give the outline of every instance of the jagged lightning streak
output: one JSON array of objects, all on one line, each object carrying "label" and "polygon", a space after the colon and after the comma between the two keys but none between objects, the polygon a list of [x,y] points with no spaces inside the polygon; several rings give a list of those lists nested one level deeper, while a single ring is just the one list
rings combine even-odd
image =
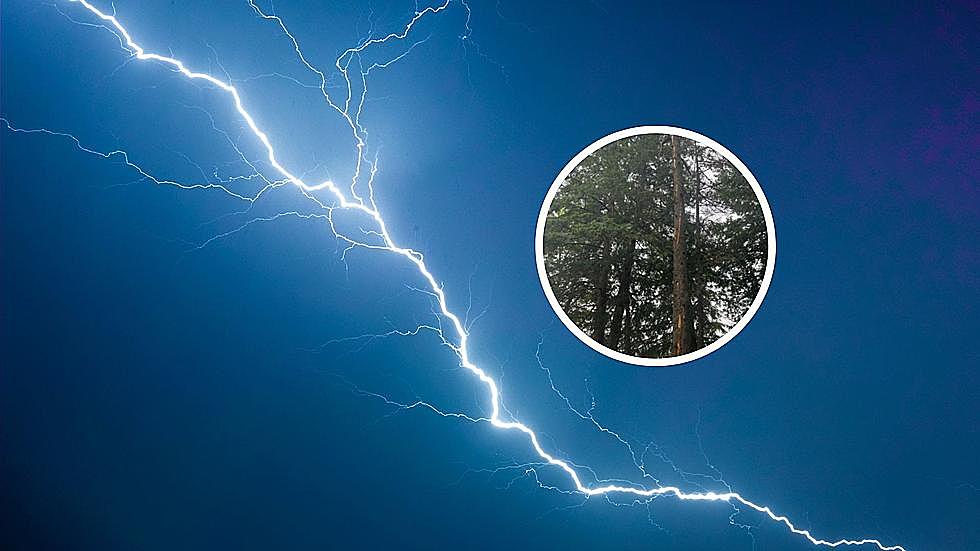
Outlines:
[{"label": "jagged lightning streak", "polygon": [[[522,433],[543,464],[556,467],[565,473],[577,492],[587,497],[620,494],[644,498],[671,496],[683,501],[724,502],[734,506],[741,505],[763,514],[814,545],[831,547],[873,545],[882,551],[906,551],[901,545],[886,545],[874,538],[827,540],[816,537],[808,530],[799,528],[787,517],[747,499],[737,492],[686,492],[675,486],[656,485],[652,487],[612,484],[590,486],[583,483],[578,470],[591,470],[554,456],[544,449],[535,430],[519,421],[502,419],[501,394],[497,382],[469,358],[469,335],[463,322],[449,307],[445,292],[427,266],[421,253],[396,244],[374,201],[371,180],[367,183],[369,194],[367,203],[357,192],[358,177],[364,160],[364,131],[359,121],[364,95],[362,91],[354,116],[350,114],[352,91],[349,69],[353,59],[371,45],[404,39],[422,17],[445,10],[453,0],[447,0],[441,4],[418,10],[402,32],[392,33],[380,38],[370,38],[347,50],[337,58],[336,66],[347,82],[347,94],[342,107],[331,99],[326,92],[326,76],[305,59],[296,40],[278,16],[266,14],[250,0],[249,4],[260,17],[275,21],[290,38],[303,63],[320,76],[319,88],[328,104],[345,118],[353,132],[358,151],[356,172],[350,187],[350,197],[330,180],[311,185],[281,165],[269,136],[258,126],[254,118],[245,107],[240,93],[233,85],[210,74],[191,70],[181,60],[147,51],[133,39],[129,32],[113,14],[104,13],[86,0],[69,0],[81,5],[100,20],[138,60],[159,62],[170,67],[189,79],[204,81],[218,88],[230,96],[238,113],[264,148],[269,165],[287,182],[297,187],[309,198],[328,211],[327,217],[335,234],[353,247],[377,249],[397,254],[412,263],[429,286],[425,291],[434,298],[441,316],[449,321],[456,338],[454,343],[446,338],[442,328],[433,328],[458,357],[461,366],[473,374],[486,387],[491,411],[490,416],[478,418],[444,412],[423,401],[403,405],[376,394],[390,404],[411,408],[428,408],[442,415],[458,417],[475,422],[486,422],[499,429]],[[372,219],[376,229],[363,232],[380,238],[382,244],[366,243],[352,239],[335,231],[330,214],[334,208],[349,209],[363,213]],[[325,205],[310,194],[322,190],[329,192],[337,203],[333,206]],[[105,156],[120,155],[132,166],[124,152],[113,152]],[[369,162],[372,178],[376,167]],[[143,173],[158,183],[173,183],[168,181],[161,182]],[[367,75],[362,68],[361,79]],[[419,330],[430,328],[422,325]]]}]

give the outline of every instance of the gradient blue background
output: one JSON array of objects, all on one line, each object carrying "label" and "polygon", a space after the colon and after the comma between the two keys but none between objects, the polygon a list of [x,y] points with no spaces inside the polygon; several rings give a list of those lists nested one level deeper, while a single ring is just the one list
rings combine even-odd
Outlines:
[{"label": "gradient blue background", "polygon": [[[489,308],[471,332],[475,358],[502,381],[506,403],[561,455],[595,466],[603,475],[636,477],[623,451],[562,408],[535,362],[535,347],[573,403],[586,404],[588,386],[598,399],[596,418],[639,441],[655,440],[688,472],[708,471],[698,444],[735,489],[829,538],[871,536],[912,549],[975,549],[980,541],[978,459],[978,248],[978,11],[967,3],[899,9],[887,3],[818,2],[737,7],[715,4],[529,6],[522,2],[474,4],[471,43],[460,41],[466,13],[458,5],[416,29],[431,40],[375,80],[365,121],[382,156],[377,195],[395,236],[424,251],[457,310]],[[402,412],[351,391],[335,374],[403,402],[422,397],[447,408],[485,414],[485,395],[432,337],[317,348],[327,340],[427,321],[428,303],[403,285],[422,283],[392,257],[355,251],[345,265],[322,223],[292,219],[255,226],[194,252],[189,246],[235,226],[234,219],[206,222],[242,207],[219,194],[154,187],[120,165],[77,152],[64,138],[10,133],[0,131],[0,314],[0,450],[3,547],[22,549],[326,548],[335,547],[472,548],[753,549],[752,537],[728,524],[728,507],[660,499],[648,507],[623,507],[542,490],[520,472],[474,472],[532,458],[523,438],[417,411]],[[778,260],[769,296],[748,328],[722,350],[693,364],[663,369],[632,367],[599,357],[558,324],[540,289],[533,261],[533,227],[541,200],[557,172],[581,148],[611,131],[642,124],[677,125],[704,133],[734,151],[757,176],[771,204],[777,228]],[[225,97],[151,64],[130,64],[106,31],[71,24],[59,11],[88,22],[78,5],[12,0],[2,10],[2,114],[16,126],[67,130],[100,150],[124,147],[156,174],[188,180],[212,168],[235,158],[197,106],[210,110],[223,130],[238,131]],[[216,59],[236,78],[279,70],[310,82],[273,26],[256,19],[245,3],[119,2],[118,14],[143,44],[217,72]],[[316,93],[273,78],[244,82],[243,94],[292,167],[347,181],[350,145]],[[338,7],[282,1],[276,6],[316,62],[324,66],[374,24],[379,32],[395,28],[413,11],[410,3]],[[756,515],[744,514],[760,549],[807,549],[806,544]],[[262,212],[301,205],[288,191]],[[663,463],[649,462],[665,483],[679,480]]]}]

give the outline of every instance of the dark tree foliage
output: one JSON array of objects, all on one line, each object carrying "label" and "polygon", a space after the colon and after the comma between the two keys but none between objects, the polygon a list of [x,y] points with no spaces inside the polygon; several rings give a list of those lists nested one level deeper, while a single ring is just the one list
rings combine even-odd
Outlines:
[{"label": "dark tree foliage", "polygon": [[[619,140],[596,151],[575,168],[560,187],[547,217],[544,234],[545,267],[555,296],[573,322],[600,344],[632,356],[665,357],[690,352],[713,343],[743,317],[759,292],[767,256],[766,224],[758,198],[742,174],[718,152],[688,139],[663,135],[641,135]],[[675,217],[675,200],[684,202],[680,218]],[[680,300],[675,302],[675,286],[680,281]],[[677,227],[682,228],[681,240],[675,240]],[[679,178],[681,189],[673,188]]]}]

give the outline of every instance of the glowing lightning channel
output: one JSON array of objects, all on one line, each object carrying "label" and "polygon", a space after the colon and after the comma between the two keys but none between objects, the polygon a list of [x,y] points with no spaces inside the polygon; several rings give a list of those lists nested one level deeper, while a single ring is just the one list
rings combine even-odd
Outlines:
[{"label": "glowing lightning channel", "polygon": [[[547,464],[563,470],[578,492],[588,497],[612,494],[625,494],[645,498],[668,495],[684,501],[726,502],[734,506],[739,504],[763,514],[814,545],[831,547],[873,545],[882,551],[907,551],[901,545],[885,545],[876,538],[826,540],[813,536],[810,531],[796,527],[788,517],[776,513],[767,506],[759,505],[734,492],[686,492],[675,486],[636,487],[612,484],[591,487],[584,484],[573,463],[553,456],[543,448],[535,431],[519,421],[501,419],[501,395],[496,381],[470,360],[468,344],[468,332],[458,316],[449,309],[445,292],[428,268],[421,253],[411,249],[398,246],[392,238],[371,194],[368,205],[356,192],[357,174],[352,182],[350,199],[330,179],[314,185],[308,184],[280,164],[268,135],[259,128],[254,118],[245,108],[240,94],[234,86],[210,74],[190,70],[181,60],[149,52],[133,40],[129,32],[115,16],[104,13],[85,0],[69,0],[80,4],[105,23],[105,27],[114,32],[138,60],[159,62],[169,66],[189,79],[206,81],[230,95],[237,111],[266,150],[268,162],[285,180],[297,187],[310,199],[310,193],[326,189],[337,200],[336,207],[328,207],[316,201],[331,213],[333,208],[352,209],[363,213],[372,218],[378,229],[364,232],[381,238],[383,245],[361,243],[334,232],[351,245],[389,251],[405,258],[415,266],[430,288],[425,291],[435,298],[442,316],[450,321],[458,339],[458,345],[443,339],[458,357],[462,366],[478,378],[486,387],[491,408],[490,417],[474,418],[460,414],[446,413],[422,401],[406,404],[397,403],[379,395],[374,395],[392,404],[409,408],[427,408],[446,416],[456,416],[475,422],[487,422],[496,428],[523,433],[536,454]],[[346,119],[354,134],[358,151],[357,173],[363,160],[364,134],[358,119],[363,101],[363,93],[355,115],[350,115],[351,94],[348,68],[353,58],[372,45],[405,38],[413,26],[426,14],[437,13],[447,8],[453,0],[447,0],[441,4],[418,11],[402,32],[365,40],[360,45],[345,51],[337,60],[336,65],[349,85],[343,108],[331,101],[326,91],[326,76],[310,64],[299,50],[299,45],[279,17],[262,12],[252,1],[248,2],[260,17],[277,22],[290,38],[303,63],[320,76],[319,88],[328,103]]]}]

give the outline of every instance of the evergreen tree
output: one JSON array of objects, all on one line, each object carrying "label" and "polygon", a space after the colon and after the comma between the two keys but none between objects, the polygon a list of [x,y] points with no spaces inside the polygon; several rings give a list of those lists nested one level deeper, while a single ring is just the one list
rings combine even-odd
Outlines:
[{"label": "evergreen tree", "polygon": [[766,224],[757,198],[742,174],[718,153],[689,139],[662,135],[642,135],[619,140],[596,151],[573,170],[559,188],[546,219],[544,238],[545,266],[552,289],[568,317],[598,343],[627,354],[645,357],[661,357],[682,354],[707,346],[725,334],[744,315],[759,292],[767,254]]}]

